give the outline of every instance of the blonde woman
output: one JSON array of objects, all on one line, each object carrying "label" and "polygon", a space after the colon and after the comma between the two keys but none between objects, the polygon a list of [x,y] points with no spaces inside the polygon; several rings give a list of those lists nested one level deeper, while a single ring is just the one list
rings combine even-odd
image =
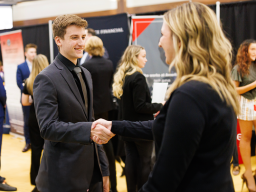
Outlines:
[{"label": "blonde woman", "polygon": [[[164,15],[164,22],[161,30],[162,36],[158,45],[164,49],[166,57],[166,63],[171,66],[175,66],[177,73],[177,78],[168,90],[168,99],[158,115],[154,121],[136,122],[131,122],[127,121],[119,122],[101,120],[94,122],[93,126],[99,123],[110,129],[113,133],[128,137],[150,139],[155,141],[156,153],[156,163],[146,183],[139,192],[234,192],[233,182],[230,172],[230,163],[235,145],[236,137],[236,116],[240,111],[239,106],[238,95],[230,76],[231,49],[231,44],[225,36],[220,26],[217,21],[215,13],[208,6],[198,3],[189,2],[171,10]],[[103,138],[102,140],[95,137],[93,139],[99,143],[107,141]]]},{"label": "blonde woman", "polygon": [[[162,108],[162,104],[156,103],[151,103],[151,98],[149,90],[144,76],[142,70],[147,62],[146,55],[146,51],[143,47],[136,45],[130,45],[125,51],[123,55],[118,69],[114,77],[113,90],[113,95],[120,99],[120,116],[121,120],[138,121],[154,120],[153,114],[157,112]],[[151,157],[153,146],[153,142],[151,141],[142,140],[131,138],[123,137],[125,145],[126,156],[125,165],[127,185],[127,192],[134,192],[141,188],[146,182],[151,170]]]},{"label": "blonde woman", "polygon": [[[37,176],[40,164],[41,153],[43,149],[44,141],[40,134],[39,128],[36,117],[35,110],[33,102],[33,84],[36,77],[41,71],[49,65],[48,61],[46,56],[39,54],[34,59],[32,65],[32,70],[30,75],[26,81],[25,84],[22,95],[22,105],[25,106],[30,106],[29,123],[29,130],[31,142],[31,163],[30,178],[32,186],[37,184],[35,182],[36,176]],[[35,185],[35,187],[32,192],[38,192],[37,188]]]}]

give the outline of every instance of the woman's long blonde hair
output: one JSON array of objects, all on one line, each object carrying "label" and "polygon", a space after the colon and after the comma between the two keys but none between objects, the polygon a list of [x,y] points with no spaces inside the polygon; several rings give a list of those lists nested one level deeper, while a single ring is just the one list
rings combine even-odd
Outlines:
[{"label": "woman's long blonde hair", "polygon": [[114,82],[112,86],[113,88],[113,95],[118,98],[120,99],[123,93],[123,86],[126,75],[130,75],[136,72],[137,71],[141,73],[143,73],[141,69],[141,68],[138,67],[138,57],[140,53],[141,50],[145,50],[144,49],[142,46],[136,45],[131,45],[127,47],[121,59],[121,61],[118,67],[118,69],[114,76]]},{"label": "woman's long blonde hair", "polygon": [[31,95],[33,95],[33,84],[36,77],[41,71],[49,65],[49,63],[46,56],[41,54],[37,55],[33,60],[32,66],[32,70],[30,75],[26,81],[27,85],[28,93]]},{"label": "woman's long blonde hair", "polygon": [[189,2],[171,10],[164,15],[164,22],[168,25],[171,30],[171,37],[173,41],[175,53],[175,57],[170,66],[170,67],[175,66],[177,73],[177,78],[170,87],[167,92],[167,96],[169,97],[173,91],[185,83],[191,80],[197,80],[208,84],[218,93],[222,100],[226,100],[227,104],[232,106],[237,115],[240,110],[237,91],[230,76],[231,68],[232,47],[229,41],[225,36],[217,20],[215,13],[208,7],[200,3],[193,3]]}]

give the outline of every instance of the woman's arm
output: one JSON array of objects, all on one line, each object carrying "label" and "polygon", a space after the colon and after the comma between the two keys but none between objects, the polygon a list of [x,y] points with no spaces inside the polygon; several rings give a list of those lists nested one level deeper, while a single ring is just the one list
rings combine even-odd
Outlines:
[{"label": "woman's arm", "polygon": [[22,105],[25,106],[30,106],[31,104],[29,101],[29,95],[22,93]]},{"label": "woman's arm", "polygon": [[239,81],[233,81],[236,87],[236,89],[238,93],[239,95],[240,93],[240,95],[245,93],[255,88],[256,88],[256,81],[252,82],[254,83],[247,84],[249,85],[239,87],[240,83]]},{"label": "woman's arm", "polygon": [[112,132],[115,134],[116,134],[127,137],[142,139],[149,140],[153,140],[152,126],[154,121],[155,120],[152,120],[148,121],[133,122],[129,121],[112,121],[112,125],[111,132]]},{"label": "woman's arm", "polygon": [[[155,120],[137,122],[125,121],[108,121],[103,119],[99,119],[95,121],[94,121],[92,125],[92,129],[94,129],[95,128],[97,124],[99,124],[110,130],[112,133],[117,134],[121,136],[136,138],[148,140],[153,140],[152,126],[154,121]],[[94,138],[94,140],[98,143],[100,143],[99,138]]]}]

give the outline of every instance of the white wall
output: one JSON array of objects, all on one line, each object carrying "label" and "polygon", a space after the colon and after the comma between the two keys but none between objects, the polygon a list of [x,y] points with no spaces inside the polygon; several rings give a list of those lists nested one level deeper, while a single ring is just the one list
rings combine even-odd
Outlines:
[{"label": "white wall", "polygon": [[[53,17],[65,14],[74,14],[94,12],[100,11],[115,10],[117,9],[117,0],[40,0],[36,1],[26,2],[19,3],[13,6],[13,21],[19,21],[44,18]],[[128,8],[133,7],[152,5],[158,4],[171,3],[183,1],[188,1],[186,0],[126,0],[126,4]]]},{"label": "white wall", "polygon": [[17,3],[19,4],[13,6],[13,19],[14,21],[18,21],[36,19],[42,18],[53,17],[60,15],[67,14],[75,14],[100,11],[113,10],[117,9],[117,0],[42,0],[38,1],[29,2]]},{"label": "white wall", "polygon": [[158,4],[171,3],[183,1],[188,1],[186,0],[126,0],[127,7],[129,8],[134,7],[145,6]]}]

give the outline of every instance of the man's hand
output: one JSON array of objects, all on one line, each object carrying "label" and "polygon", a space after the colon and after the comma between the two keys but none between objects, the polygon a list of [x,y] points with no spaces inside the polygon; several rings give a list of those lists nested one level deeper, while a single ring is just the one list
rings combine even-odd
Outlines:
[{"label": "man's hand", "polygon": [[109,187],[110,189],[109,184],[109,176],[104,176],[103,179],[103,192],[109,192]]},{"label": "man's hand", "polygon": [[111,131],[112,123],[112,121],[108,121],[103,119],[99,119],[95,121],[94,121],[92,125],[92,129],[98,125],[99,124],[105,127],[110,131]]},{"label": "man's hand", "polygon": [[[110,134],[111,132],[111,137],[115,136],[116,135],[112,133],[111,130],[112,125],[112,121],[107,121],[103,119],[99,119],[95,121],[94,121],[92,125],[92,130],[96,128],[96,127],[100,125],[104,127],[105,127],[105,129],[109,130]],[[106,142],[99,137],[98,138],[96,134],[95,136],[91,137],[93,141],[99,144],[103,144],[108,143]]]},{"label": "man's hand", "polygon": [[91,130],[91,139],[95,142],[99,144],[104,144],[108,142],[114,135],[110,130],[99,124],[98,124],[95,126],[92,125]]}]

